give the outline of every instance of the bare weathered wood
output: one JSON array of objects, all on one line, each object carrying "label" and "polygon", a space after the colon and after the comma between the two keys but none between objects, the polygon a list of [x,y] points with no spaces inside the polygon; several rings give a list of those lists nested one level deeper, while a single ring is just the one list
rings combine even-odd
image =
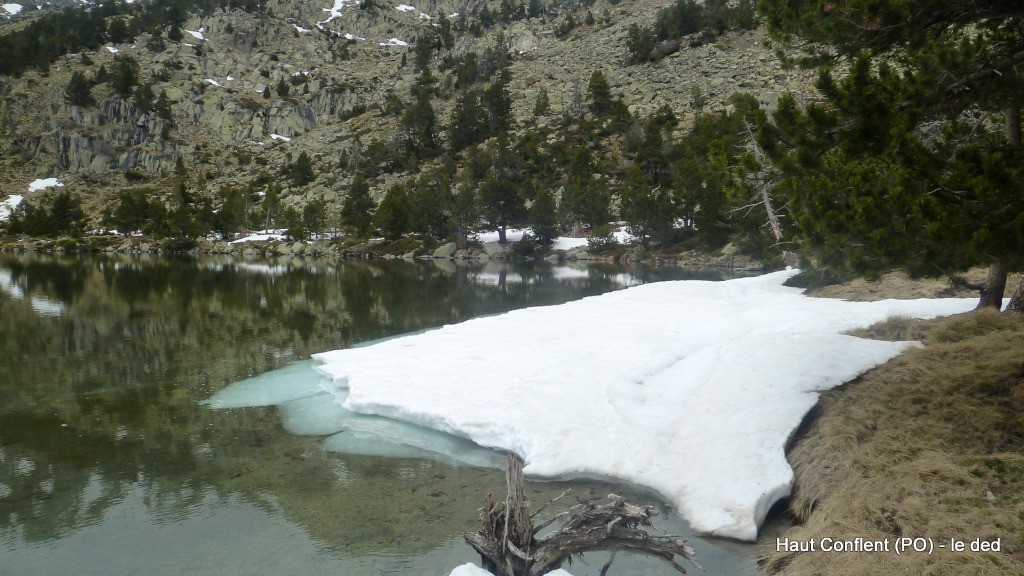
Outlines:
[{"label": "bare weathered wood", "polygon": [[590,551],[611,550],[611,557],[600,572],[606,574],[619,550],[661,559],[683,574],[687,571],[676,561],[677,557],[685,558],[703,571],[695,559],[693,550],[677,537],[653,535],[646,531],[657,512],[653,507],[631,504],[615,494],[609,494],[605,502],[584,501],[555,516],[555,519],[568,516],[559,529],[542,538],[535,537],[541,528],[553,522],[548,521],[535,528],[532,524],[522,471],[523,461],[516,456],[510,454],[506,476],[508,494],[504,502],[496,503],[489,493],[480,512],[484,529],[465,535],[466,542],[481,555],[484,567],[498,576],[538,576],[556,569],[573,556]]},{"label": "bare weathered wood", "polygon": [[1005,310],[1008,312],[1024,313],[1024,280],[1022,280],[1013,294]]}]

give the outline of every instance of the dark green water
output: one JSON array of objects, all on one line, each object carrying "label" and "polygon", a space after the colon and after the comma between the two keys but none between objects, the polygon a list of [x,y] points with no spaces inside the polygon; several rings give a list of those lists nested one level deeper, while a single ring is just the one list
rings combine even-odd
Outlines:
[{"label": "dark green water", "polygon": [[[0,256],[0,575],[240,574],[445,575],[458,564],[478,560],[459,534],[477,528],[477,511],[486,493],[504,494],[502,471],[453,466],[429,460],[356,456],[323,452],[317,438],[294,436],[283,429],[276,407],[212,411],[198,403],[230,383],[275,369],[314,353],[521,307],[559,303],[644,282],[692,277],[681,271],[614,267],[566,268],[541,263],[517,266],[457,267],[448,262],[332,262],[297,259],[243,262],[226,258]],[[711,574],[756,574],[752,546],[690,537],[700,559]],[[569,486],[580,499],[617,492],[644,502],[654,498],[622,487],[594,482],[531,482],[527,492],[538,506]],[[612,574],[674,574],[655,560],[630,560],[619,555]],[[607,556],[596,552],[567,567],[577,576],[597,573]],[[666,508],[660,527],[672,534],[687,534],[689,529]]]}]

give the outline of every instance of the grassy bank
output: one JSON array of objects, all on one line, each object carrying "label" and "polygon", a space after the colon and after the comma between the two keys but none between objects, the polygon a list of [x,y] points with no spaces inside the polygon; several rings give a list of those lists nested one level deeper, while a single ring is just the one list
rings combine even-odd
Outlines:
[{"label": "grassy bank", "polygon": [[[789,505],[797,524],[781,533],[768,533],[763,540],[762,563],[768,573],[787,575],[971,575],[1024,574],[1024,317],[983,311],[935,321],[890,320],[860,332],[859,336],[889,339],[920,339],[927,347],[912,350],[843,387],[823,394],[817,415],[796,440],[788,456],[796,475],[795,493]],[[894,540],[903,536],[933,538],[936,546],[954,537],[967,542],[966,552],[936,551],[932,554],[794,552],[776,551],[776,536],[802,542],[814,538]],[[976,538],[1001,541],[1001,553],[970,552],[969,545]]]}]

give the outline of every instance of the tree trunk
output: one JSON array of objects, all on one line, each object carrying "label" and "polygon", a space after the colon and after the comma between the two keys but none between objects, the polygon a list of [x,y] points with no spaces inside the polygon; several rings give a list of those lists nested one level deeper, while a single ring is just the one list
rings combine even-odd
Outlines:
[{"label": "tree trunk", "polygon": [[498,227],[498,233],[499,243],[503,245],[507,243],[506,227],[503,225]]},{"label": "tree trunk", "polygon": [[1006,140],[1009,145],[1015,147],[1020,147],[1022,143],[1021,114],[1021,108],[1016,105],[1009,105],[1004,110]]},{"label": "tree trunk", "polygon": [[1000,261],[996,261],[990,267],[988,276],[984,284],[980,290],[980,298],[977,309],[982,309],[992,307],[998,310],[1002,308],[1002,303],[1006,285],[1008,272],[1005,264]]},{"label": "tree trunk", "polygon": [[[998,260],[990,266],[988,277],[981,291],[980,299],[977,309],[991,307],[1001,309],[1006,286],[1008,272],[1005,264]],[[1018,149],[1022,146],[1021,110],[1020,105],[1012,104],[1004,108],[1005,134],[1008,145]],[[1011,301],[1011,305],[1020,306],[1020,287]]]},{"label": "tree trunk", "polygon": [[1023,279],[1012,296],[1006,308],[1006,312],[1011,312],[1024,313],[1024,281]]},{"label": "tree trunk", "polygon": [[465,250],[468,244],[466,230],[462,226],[458,226],[456,232],[456,250]]}]

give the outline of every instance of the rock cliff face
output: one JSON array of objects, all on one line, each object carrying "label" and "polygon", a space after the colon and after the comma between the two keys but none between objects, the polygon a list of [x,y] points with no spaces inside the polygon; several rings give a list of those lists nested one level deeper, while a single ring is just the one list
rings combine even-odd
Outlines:
[{"label": "rock cliff face", "polygon": [[[265,14],[220,10],[186,19],[180,43],[144,34],[130,42],[61,58],[45,75],[33,70],[18,78],[0,78],[0,195],[26,192],[28,182],[38,177],[56,177],[95,198],[91,208],[100,209],[113,190],[124,185],[126,170],[157,184],[181,166],[208,191],[248,182],[258,170],[273,173],[301,151],[312,156],[319,178],[307,187],[285,190],[285,203],[300,204],[315,196],[338,202],[344,177],[334,173],[339,158],[373,138],[393,135],[398,116],[386,110],[390,94],[407,101],[415,79],[413,46],[424,31],[437,25],[442,14],[465,13],[485,1],[427,0],[269,0]],[[496,26],[479,36],[456,32],[453,54],[481,53],[503,41],[511,60],[510,90],[514,115],[521,129],[528,124],[538,92],[548,91],[552,118],[572,108],[580,99],[592,71],[601,70],[632,112],[643,116],[666,104],[685,121],[699,111],[723,109],[735,92],[749,92],[769,106],[785,91],[808,94],[808,74],[785,71],[765,44],[763,32],[724,35],[712,44],[683,48],[656,63],[624,67],[626,30],[634,23],[649,24],[670,0],[596,1],[588,10],[601,17],[592,25],[582,24],[558,39],[553,30],[566,13],[572,12],[581,23],[588,9],[577,3],[564,3],[558,14]],[[136,59],[142,83],[151,83],[155,95],[165,94],[170,113],[166,118],[99,83],[92,90],[94,105],[69,105],[64,92],[74,71],[91,78],[113,68],[115,54]],[[456,95],[451,71],[439,73],[434,105],[441,126],[445,125]],[[384,178],[383,186],[402,179],[400,174]],[[0,25],[0,35],[19,23]],[[693,101],[697,91],[706,102]]]}]

